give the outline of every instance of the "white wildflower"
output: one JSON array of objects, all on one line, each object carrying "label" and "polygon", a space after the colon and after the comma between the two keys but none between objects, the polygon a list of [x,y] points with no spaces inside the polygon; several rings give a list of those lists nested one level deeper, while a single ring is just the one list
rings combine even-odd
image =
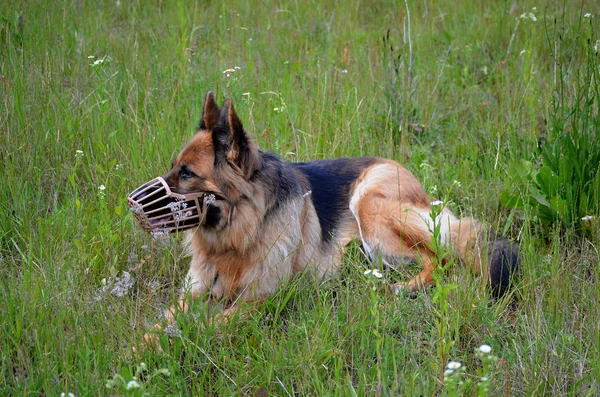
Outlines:
[{"label": "white wildflower", "polygon": [[174,218],[178,221],[186,218],[191,217],[194,215],[192,211],[181,211],[183,212],[179,212],[175,213]]},{"label": "white wildflower", "polygon": [[484,344],[479,347],[479,351],[484,354],[488,354],[492,351],[492,347],[486,344]]},{"label": "white wildflower", "polygon": [[430,203],[431,206],[436,206],[443,205],[443,201],[441,200],[437,200]]},{"label": "white wildflower", "polygon": [[169,238],[169,231],[163,230],[153,230],[152,232],[151,230],[151,235],[154,240],[161,241],[167,241]]},{"label": "white wildflower", "polygon": [[121,277],[117,277],[115,280],[114,285],[110,293],[115,296],[122,297],[126,295],[134,285],[135,281],[129,272],[124,271]]},{"label": "white wildflower", "polygon": [[140,388],[141,386],[139,382],[135,380],[132,380],[128,382],[126,386],[126,389],[129,390]]},{"label": "white wildflower", "polygon": [[177,328],[178,327],[172,324],[169,324],[165,329],[164,331],[167,336],[171,338],[178,338],[182,336],[182,334],[181,330]]},{"label": "white wildflower", "polygon": [[596,217],[589,215],[587,215],[583,217],[582,216],[581,221],[586,222],[591,222]]},{"label": "white wildflower", "polygon": [[216,200],[216,198],[214,194],[207,194],[203,196],[203,198],[204,204],[209,205],[209,204],[213,204]]},{"label": "white wildflower", "polygon": [[584,18],[590,18],[592,17],[591,13],[585,13],[584,16]]},{"label": "white wildflower", "polygon": [[538,21],[537,20],[536,16],[535,16],[531,11],[528,15],[530,19],[534,22]]},{"label": "white wildflower", "polygon": [[236,69],[234,68],[230,68],[223,71],[223,75],[224,74],[227,76],[225,77],[230,77],[231,74],[236,72]]},{"label": "white wildflower", "polygon": [[85,153],[81,150],[76,150],[76,154],[75,152],[76,157],[82,157],[84,154]]},{"label": "white wildflower", "polygon": [[383,274],[377,269],[366,269],[363,274],[366,275],[372,275],[377,278],[379,279],[383,277]]},{"label": "white wildflower", "polygon": [[172,212],[176,212],[183,209],[187,208],[188,204],[184,202],[178,201],[177,201],[167,204],[167,206]]},{"label": "white wildflower", "polygon": [[158,281],[154,280],[152,281],[148,281],[146,285],[154,292],[160,287],[160,283]]},{"label": "white wildflower", "polygon": [[456,361],[450,361],[447,365],[447,369],[452,370],[454,370],[453,371],[461,368],[462,366],[462,364],[460,362]]},{"label": "white wildflower", "polygon": [[104,184],[102,184],[99,186],[99,190],[101,191],[104,191],[106,188]]}]

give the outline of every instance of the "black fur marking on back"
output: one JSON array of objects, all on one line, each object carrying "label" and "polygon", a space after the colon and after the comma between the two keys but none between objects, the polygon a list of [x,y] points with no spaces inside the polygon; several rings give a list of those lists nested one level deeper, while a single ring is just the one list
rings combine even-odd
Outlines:
[{"label": "black fur marking on back", "polygon": [[330,160],[321,160],[303,163],[290,163],[291,166],[305,175],[310,184],[312,199],[322,230],[322,238],[323,242],[329,242],[335,233],[343,214],[349,210],[349,203],[352,186],[361,173],[374,162],[375,158],[370,157],[362,158],[341,158]]}]

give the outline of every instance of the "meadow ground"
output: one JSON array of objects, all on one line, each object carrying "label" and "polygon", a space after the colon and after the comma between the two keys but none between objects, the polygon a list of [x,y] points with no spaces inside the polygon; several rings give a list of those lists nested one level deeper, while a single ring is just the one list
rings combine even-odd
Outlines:
[{"label": "meadow ground", "polygon": [[[0,395],[8,395],[254,395],[452,395],[457,373],[468,382],[456,393],[502,395],[600,395],[600,290],[597,153],[598,109],[598,60],[600,8],[593,2],[477,2],[466,0],[307,2],[196,1],[7,1],[0,4],[0,293]],[[127,210],[126,194],[143,182],[165,172],[178,149],[192,136],[199,119],[202,100],[208,90],[233,99],[239,115],[261,146],[293,161],[338,156],[381,155],[399,160],[422,180],[427,190],[459,214],[477,216],[522,247],[523,279],[511,296],[494,301],[480,279],[459,267],[439,277],[436,287],[411,297],[391,295],[384,285],[407,278],[419,270],[413,267],[385,271],[382,280],[362,273],[371,266],[356,243],[347,251],[340,276],[322,285],[293,282],[245,318],[218,329],[197,326],[208,316],[200,303],[161,339],[162,351],[131,351],[178,293],[189,262],[180,249],[180,236],[159,242],[140,231]],[[463,364],[445,383],[443,373],[451,359]],[[496,362],[475,351],[481,344],[491,345]],[[579,135],[575,148],[565,149],[560,138]],[[573,177],[589,193],[570,195]]]}]

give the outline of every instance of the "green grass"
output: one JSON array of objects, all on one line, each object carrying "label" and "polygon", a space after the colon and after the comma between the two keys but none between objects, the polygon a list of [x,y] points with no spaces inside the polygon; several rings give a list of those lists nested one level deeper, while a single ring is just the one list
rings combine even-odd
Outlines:
[{"label": "green grass", "polygon": [[[600,395],[600,272],[598,212],[584,232],[542,224],[529,211],[511,211],[500,204],[501,191],[526,194],[528,188],[507,170],[510,162],[536,161],[557,115],[553,101],[561,100],[561,112],[576,102],[583,69],[597,56],[591,49],[599,38],[600,15],[594,2],[535,2],[409,1],[399,1],[303,2],[65,1],[6,1],[0,7],[0,246],[0,395],[122,395],[233,395],[444,395],[443,370],[448,358],[462,362],[471,377],[481,365],[474,349],[486,342],[500,359],[492,371],[490,395]],[[346,254],[340,276],[321,286],[294,281],[243,320],[234,321],[221,330],[201,327],[206,311],[199,302],[191,314],[177,317],[181,338],[162,336],[162,353],[143,348],[137,356],[131,351],[178,293],[188,265],[177,238],[165,243],[152,240],[135,225],[126,208],[126,194],[143,182],[166,171],[174,155],[192,135],[199,120],[202,100],[208,90],[233,99],[239,115],[261,146],[293,161],[338,156],[376,155],[395,158],[420,177],[429,192],[446,200],[455,212],[479,217],[522,246],[524,275],[513,300],[492,300],[480,279],[457,267],[442,280],[460,286],[448,292],[443,313],[433,288],[412,298],[391,296],[384,284],[408,278],[417,268],[386,273],[385,282],[372,280],[362,274],[368,265],[355,243]],[[117,373],[129,382],[142,361],[149,369],[137,378],[143,387],[129,391],[105,388]],[[122,298],[110,293],[112,282],[127,270],[136,282]],[[598,99],[596,95],[585,117],[598,131]],[[167,369],[171,374],[150,376],[156,369]],[[519,15],[532,11],[537,21]]]}]

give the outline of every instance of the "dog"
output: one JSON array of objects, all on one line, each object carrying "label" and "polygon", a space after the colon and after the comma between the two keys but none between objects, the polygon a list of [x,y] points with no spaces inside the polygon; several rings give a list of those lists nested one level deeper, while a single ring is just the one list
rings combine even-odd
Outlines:
[{"label": "dog", "polygon": [[[176,157],[170,170],[163,177],[173,192],[182,193],[204,192],[217,198],[207,205],[200,225],[188,232],[187,241],[191,254],[191,262],[186,281],[192,299],[207,295],[222,306],[221,315],[226,317],[234,313],[238,302],[260,302],[274,294],[281,285],[305,269],[319,279],[331,278],[338,270],[344,249],[353,239],[359,239],[366,254],[377,266],[381,263],[392,268],[408,260],[422,264],[422,271],[410,280],[392,285],[392,291],[398,293],[403,290],[414,292],[433,284],[432,273],[439,264],[433,245],[433,230],[437,227],[440,243],[454,252],[458,260],[485,277],[495,294],[500,295],[507,291],[520,263],[518,248],[509,241],[490,237],[480,221],[470,218],[459,219],[447,208],[440,207],[432,218],[432,201],[415,176],[396,161],[376,157],[342,158],[296,163],[286,162],[274,154],[262,151],[244,128],[230,99],[226,99],[220,109],[213,93],[209,92],[205,99],[199,128],[191,140]],[[172,322],[177,311],[188,311],[189,304],[182,295],[178,308],[173,306],[166,314],[167,322]]]}]

